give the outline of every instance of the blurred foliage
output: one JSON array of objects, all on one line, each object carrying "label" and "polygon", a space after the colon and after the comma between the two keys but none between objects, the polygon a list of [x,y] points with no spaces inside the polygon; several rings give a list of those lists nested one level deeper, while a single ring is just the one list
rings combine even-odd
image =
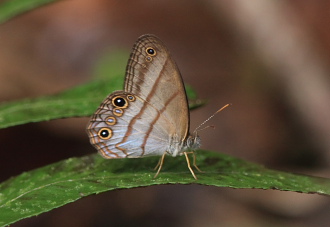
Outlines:
[{"label": "blurred foliage", "polygon": [[38,7],[54,2],[56,2],[56,0],[5,0],[0,2],[0,23],[3,23],[16,16],[29,11]]}]

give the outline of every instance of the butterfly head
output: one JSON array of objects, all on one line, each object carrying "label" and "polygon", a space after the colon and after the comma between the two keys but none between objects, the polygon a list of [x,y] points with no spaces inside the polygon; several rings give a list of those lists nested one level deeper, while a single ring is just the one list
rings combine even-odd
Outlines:
[{"label": "butterfly head", "polygon": [[198,137],[197,132],[193,133],[193,135],[189,135],[186,141],[186,145],[185,145],[187,150],[191,150],[194,151],[200,148],[201,144],[201,140],[199,136]]}]

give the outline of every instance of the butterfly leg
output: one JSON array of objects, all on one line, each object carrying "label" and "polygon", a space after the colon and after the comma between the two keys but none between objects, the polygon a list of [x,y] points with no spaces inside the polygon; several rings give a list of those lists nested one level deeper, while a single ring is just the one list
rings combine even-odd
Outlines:
[{"label": "butterfly leg", "polygon": [[199,168],[196,164],[196,156],[194,152],[189,152],[192,153],[193,157],[193,165],[199,172],[203,172],[203,171],[199,169]]},{"label": "butterfly leg", "polygon": [[157,170],[160,165],[162,158],[162,156],[158,161],[157,165],[154,167],[154,170]]},{"label": "butterfly leg", "polygon": [[192,154],[193,156],[193,166],[200,172],[205,172],[201,170],[200,170],[198,166],[196,164],[196,156],[194,152],[192,151],[190,152],[185,152],[188,154]]},{"label": "butterfly leg", "polygon": [[166,153],[165,151],[164,153],[159,160],[159,161],[155,168],[156,170],[158,168],[157,172],[154,177],[155,178],[158,176],[161,169],[163,165],[164,160]]},{"label": "butterfly leg", "polygon": [[[188,155],[188,153],[192,153],[190,152],[184,152],[184,156],[185,155],[188,167],[188,168],[195,179],[196,181],[197,179],[197,178],[194,172],[191,167],[190,161]],[[196,168],[195,164],[194,165]]]}]

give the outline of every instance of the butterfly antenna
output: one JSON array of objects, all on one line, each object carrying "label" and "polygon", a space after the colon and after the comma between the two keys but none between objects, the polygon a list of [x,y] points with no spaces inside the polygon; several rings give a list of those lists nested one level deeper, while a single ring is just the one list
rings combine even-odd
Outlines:
[{"label": "butterfly antenna", "polygon": [[206,126],[198,130],[198,131],[202,131],[208,128],[216,129],[215,128],[215,126],[213,125],[210,125]]},{"label": "butterfly antenna", "polygon": [[[225,105],[218,110],[207,119],[198,126],[194,131],[195,132],[197,132],[200,127],[202,126],[211,119],[217,114],[223,110],[233,104],[227,104]],[[204,128],[200,130],[202,130],[206,128],[209,128],[207,127]]]}]

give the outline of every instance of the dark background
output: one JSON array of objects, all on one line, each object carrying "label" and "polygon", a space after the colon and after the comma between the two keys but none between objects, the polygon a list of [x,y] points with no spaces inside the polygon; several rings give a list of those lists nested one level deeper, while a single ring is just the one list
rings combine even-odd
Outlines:
[{"label": "dark background", "polygon": [[[223,105],[230,102],[234,105],[210,121],[216,128],[201,131],[202,148],[225,153],[276,169],[326,177],[330,178],[330,94],[329,71],[330,47],[330,1],[291,1],[233,0],[229,1],[173,0],[138,0],[134,1],[96,0],[70,0],[49,5],[17,17],[0,26],[0,102],[53,94],[88,81],[92,78],[96,63],[106,53],[120,48],[129,51],[138,37],[146,33],[156,34],[167,45],[179,67],[185,83],[190,84],[198,93],[200,98],[210,100],[206,106],[192,112],[191,126],[192,130]],[[12,226],[230,226],[327,226],[330,221],[330,201],[328,197],[287,192],[220,188],[191,185],[172,185],[113,191],[88,197],[41,215],[18,222]],[[6,180],[11,176],[67,158],[97,152],[89,143],[85,130],[89,118],[79,118],[29,124],[0,130],[0,180]]]}]

